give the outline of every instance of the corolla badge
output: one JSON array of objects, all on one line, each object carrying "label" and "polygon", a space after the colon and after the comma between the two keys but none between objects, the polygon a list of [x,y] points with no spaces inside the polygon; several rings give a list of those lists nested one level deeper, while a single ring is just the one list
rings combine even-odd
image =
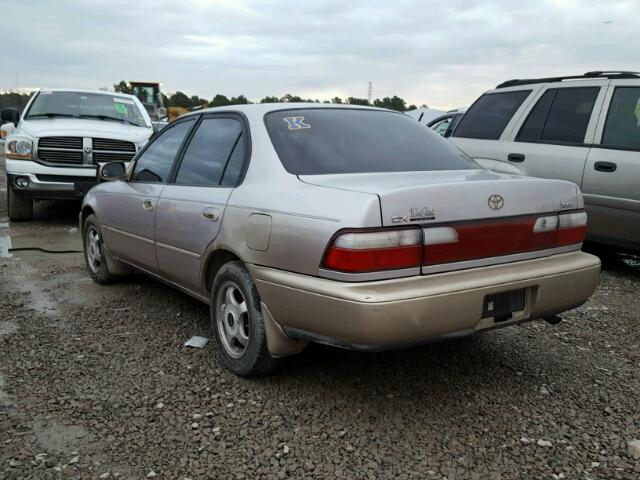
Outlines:
[{"label": "corolla badge", "polygon": [[504,199],[501,195],[497,194],[494,194],[488,197],[488,206],[493,210],[498,210],[504,207]]},{"label": "corolla badge", "polygon": [[410,215],[400,215],[391,217],[392,223],[400,223],[417,222],[433,220],[436,218],[435,211],[433,208],[425,207],[416,207],[410,209]]},{"label": "corolla badge", "polygon": [[409,220],[413,222],[417,221],[421,221],[434,220],[436,217],[434,208],[425,207],[421,207],[417,208],[410,208],[410,218]]}]

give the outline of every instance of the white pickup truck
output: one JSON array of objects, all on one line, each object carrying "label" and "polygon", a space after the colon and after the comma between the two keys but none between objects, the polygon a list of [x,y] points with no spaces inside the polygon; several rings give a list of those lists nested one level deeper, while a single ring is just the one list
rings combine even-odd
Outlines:
[{"label": "white pickup truck", "polygon": [[14,109],[5,109],[0,112],[2,120],[11,124],[1,127],[8,132],[4,147],[6,162],[8,215],[11,220],[32,219],[34,199],[80,199],[96,182],[96,169],[99,164],[115,161],[129,162],[148,140],[153,132],[151,121],[146,111],[138,99],[130,95],[100,91],[92,91],[65,89],[41,89],[34,94],[21,115]]}]

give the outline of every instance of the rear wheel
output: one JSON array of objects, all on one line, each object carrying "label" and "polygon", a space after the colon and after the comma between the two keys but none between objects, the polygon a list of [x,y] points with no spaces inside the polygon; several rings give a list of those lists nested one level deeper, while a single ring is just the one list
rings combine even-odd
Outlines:
[{"label": "rear wheel", "polygon": [[33,201],[31,198],[27,198],[17,195],[7,181],[7,206],[9,219],[13,221],[20,220],[31,220],[33,217]]},{"label": "rear wheel", "polygon": [[116,276],[109,271],[99,226],[95,214],[90,214],[84,222],[83,235],[83,241],[85,261],[91,278],[96,282],[102,284],[110,283],[115,280]]},{"label": "rear wheel", "polygon": [[264,321],[261,311],[259,294],[249,273],[241,262],[235,261],[223,265],[213,281],[211,292],[211,323],[218,346],[218,354],[223,364],[234,373],[240,376],[255,376],[270,372],[278,365],[279,361],[270,356],[267,347]]}]

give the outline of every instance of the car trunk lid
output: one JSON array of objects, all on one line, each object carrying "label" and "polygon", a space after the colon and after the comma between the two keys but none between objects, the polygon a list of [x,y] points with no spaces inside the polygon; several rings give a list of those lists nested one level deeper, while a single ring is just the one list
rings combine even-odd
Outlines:
[{"label": "car trunk lid", "polygon": [[376,194],[380,199],[382,226],[396,226],[404,224],[425,224],[517,216],[583,208],[582,202],[577,185],[564,181],[500,174],[486,170],[458,170],[452,171],[373,173],[329,175],[314,175],[298,176],[305,183],[328,187]]},{"label": "car trunk lid", "polygon": [[[299,176],[304,182],[327,187],[375,194],[380,198],[381,227],[404,227],[413,225],[421,227],[424,242],[423,273],[475,266],[465,262],[493,258],[483,264],[499,263],[517,260],[513,255],[528,252],[544,252],[569,245],[578,245],[582,240],[584,227],[580,226],[580,231],[559,229],[558,212],[579,210],[584,208],[578,187],[570,182],[500,174],[486,170],[382,173]],[[572,219],[566,214],[565,222]]]}]

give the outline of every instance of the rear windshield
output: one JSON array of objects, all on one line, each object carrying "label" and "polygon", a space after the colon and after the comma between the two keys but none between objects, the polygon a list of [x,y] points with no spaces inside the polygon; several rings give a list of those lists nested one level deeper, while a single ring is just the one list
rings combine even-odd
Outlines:
[{"label": "rear windshield", "polygon": [[411,117],[393,112],[339,108],[318,109],[300,109],[271,112],[265,116],[266,127],[279,158],[287,171],[293,174],[300,175],[384,172],[477,169],[481,167],[447,141]]}]

